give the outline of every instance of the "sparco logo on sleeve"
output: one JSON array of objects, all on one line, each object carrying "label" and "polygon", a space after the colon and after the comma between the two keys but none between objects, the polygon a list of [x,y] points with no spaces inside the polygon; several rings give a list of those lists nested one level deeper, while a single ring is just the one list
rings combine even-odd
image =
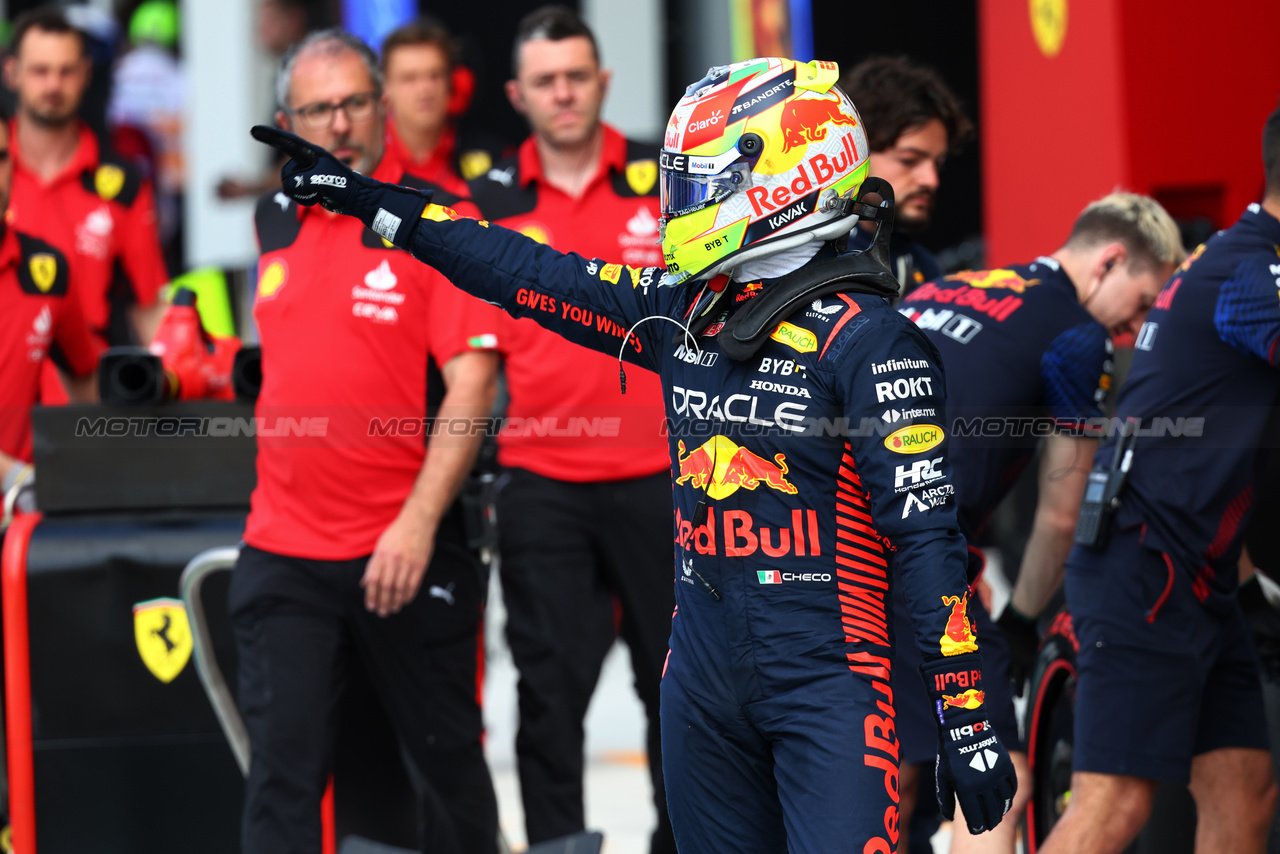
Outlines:
[{"label": "sparco logo on sleeve", "polygon": [[320,185],[329,186],[337,188],[344,188],[348,185],[345,177],[337,175],[312,175],[309,182],[313,185]]}]

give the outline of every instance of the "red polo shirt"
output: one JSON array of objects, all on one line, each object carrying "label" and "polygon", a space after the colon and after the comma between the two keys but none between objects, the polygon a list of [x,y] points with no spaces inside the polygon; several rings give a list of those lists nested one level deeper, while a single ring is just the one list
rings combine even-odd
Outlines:
[{"label": "red polo shirt", "polygon": [[123,276],[138,306],[151,306],[168,278],[156,230],[155,202],[150,185],[130,162],[101,154],[97,140],[87,125],[81,125],[79,144],[67,167],[47,181],[42,180],[25,165],[15,122],[10,123],[10,152],[15,166],[10,207],[16,227],[46,241],[61,250],[72,265],[72,289],[79,297],[84,316],[95,335],[104,338],[110,314],[109,294],[118,274]]},{"label": "red polo shirt", "polygon": [[[617,359],[573,344],[526,319],[508,320],[503,345],[510,402],[507,423],[499,437],[499,459],[504,465],[524,468],[547,477],[574,482],[610,481],[646,476],[671,469],[662,426],[665,417],[660,380],[655,373],[627,366],[627,395],[620,393]],[[658,237],[658,199],[656,151],[630,142],[606,125],[600,163],[579,197],[572,197],[546,182],[534,138],[528,138],[515,156],[471,183],[472,197],[487,218],[562,250],[636,267],[663,266]]]},{"label": "red polo shirt", "polygon": [[[256,408],[258,433],[257,482],[244,538],[250,545],[267,551],[304,558],[340,560],[368,555],[409,495],[425,459],[424,418],[444,392],[438,368],[460,353],[496,348],[500,311],[462,292],[430,268],[387,243],[355,219],[297,205],[279,192],[260,201],[256,218],[261,255],[254,313],[263,347],[263,384]],[[411,184],[391,157],[384,157],[372,178]]]},{"label": "red polo shirt", "polygon": [[6,227],[0,241],[0,451],[25,462],[32,461],[31,409],[38,397],[42,365],[53,343],[59,347],[71,371],[77,376],[87,376],[94,370],[101,347],[91,337],[78,303],[69,293],[69,266],[63,254],[47,243]]},{"label": "red polo shirt", "polygon": [[456,131],[451,127],[445,127],[437,146],[423,159],[415,159],[399,138],[393,119],[387,118],[386,151],[404,166],[406,172],[424,181],[436,185],[457,196],[464,198],[469,195],[466,183],[454,170],[452,163],[457,141]]}]

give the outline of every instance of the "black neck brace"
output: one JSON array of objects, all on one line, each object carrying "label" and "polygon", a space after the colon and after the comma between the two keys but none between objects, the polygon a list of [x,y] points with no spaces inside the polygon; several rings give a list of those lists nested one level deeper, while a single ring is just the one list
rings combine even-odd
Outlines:
[{"label": "black neck brace", "polygon": [[[768,284],[762,293],[730,316],[715,337],[728,357],[738,361],[751,358],[781,321],[815,299],[838,293],[866,293],[892,299],[899,293],[899,283],[890,271],[889,244],[893,228],[894,197],[891,185],[879,178],[868,178],[863,183],[851,208],[862,219],[876,222],[876,231],[870,246],[863,252],[846,252],[847,237],[833,242],[835,256],[812,261]],[[707,328],[716,313],[709,310],[703,312],[690,330],[695,337]],[[863,196],[876,194],[883,200],[875,206],[862,201]]]}]

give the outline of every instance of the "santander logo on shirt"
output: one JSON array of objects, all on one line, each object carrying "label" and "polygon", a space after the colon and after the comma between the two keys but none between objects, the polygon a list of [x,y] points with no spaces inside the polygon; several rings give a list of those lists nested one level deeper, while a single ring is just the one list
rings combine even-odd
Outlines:
[{"label": "santander logo on shirt", "polygon": [[76,241],[77,251],[81,254],[100,259],[106,258],[109,254],[110,240],[114,227],[114,221],[108,207],[104,204],[89,213],[76,228]]},{"label": "santander logo on shirt", "polygon": [[384,258],[375,268],[366,273],[363,279],[363,286],[355,286],[352,290],[353,305],[352,310],[354,316],[373,320],[377,322],[393,324],[398,322],[397,306],[404,305],[405,294],[393,291],[399,280],[390,267],[388,260]]},{"label": "santander logo on shirt", "polygon": [[52,316],[49,306],[45,304],[33,320],[32,331],[27,337],[27,343],[29,347],[28,358],[31,362],[42,362],[51,339],[50,333],[52,328]]},{"label": "santander logo on shirt", "polygon": [[646,205],[641,204],[625,224],[626,231],[618,236],[622,262],[635,267],[658,266],[662,263],[661,253],[659,248],[658,221]]},{"label": "santander logo on shirt", "polygon": [[397,278],[391,269],[387,260],[383,259],[375,269],[368,272],[364,278],[364,285],[377,291],[389,291],[397,285]]}]

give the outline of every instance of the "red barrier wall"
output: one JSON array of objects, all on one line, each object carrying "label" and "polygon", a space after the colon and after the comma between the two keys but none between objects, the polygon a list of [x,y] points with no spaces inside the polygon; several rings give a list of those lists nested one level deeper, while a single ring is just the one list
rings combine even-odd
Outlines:
[{"label": "red barrier wall", "polygon": [[[1178,217],[1205,216],[1220,228],[1234,221],[1245,205],[1260,198],[1262,183],[1260,143],[1261,125],[1280,97],[1280,53],[1274,43],[1280,28],[1280,3],[1266,0],[978,0],[981,102],[980,131],[988,266],[1022,262],[1058,248],[1083,205],[1118,187],[1155,195]],[[1036,37],[1035,15],[1044,46]]]}]

